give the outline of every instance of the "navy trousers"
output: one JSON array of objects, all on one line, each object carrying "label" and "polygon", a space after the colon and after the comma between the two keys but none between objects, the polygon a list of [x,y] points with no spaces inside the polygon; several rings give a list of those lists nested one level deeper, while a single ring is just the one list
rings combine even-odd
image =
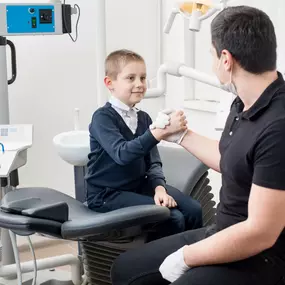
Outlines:
[{"label": "navy trousers", "polygon": [[[177,207],[170,209],[171,214],[169,219],[155,226],[154,232],[149,235],[149,239],[152,240],[163,237],[193,229],[201,228],[203,223],[202,220],[202,210],[200,204],[195,200],[189,196],[187,196],[172,186],[167,185],[166,189],[168,194],[173,197],[177,204]],[[92,199],[88,199],[88,207],[95,211],[103,213],[127,207],[142,205],[155,205],[154,196],[154,191],[148,186],[146,185],[137,191],[121,191],[108,188],[103,190],[104,195],[97,195]]]}]

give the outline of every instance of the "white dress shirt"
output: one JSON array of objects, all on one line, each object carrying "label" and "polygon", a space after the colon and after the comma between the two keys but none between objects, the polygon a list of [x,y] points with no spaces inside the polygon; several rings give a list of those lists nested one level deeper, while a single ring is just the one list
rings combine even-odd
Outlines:
[{"label": "white dress shirt", "polygon": [[113,110],[114,108],[122,118],[134,135],[136,131],[138,126],[138,121],[137,112],[140,111],[136,108],[135,107],[131,108],[125,104],[115,97],[113,96],[112,95],[109,101],[109,102],[112,106]]}]

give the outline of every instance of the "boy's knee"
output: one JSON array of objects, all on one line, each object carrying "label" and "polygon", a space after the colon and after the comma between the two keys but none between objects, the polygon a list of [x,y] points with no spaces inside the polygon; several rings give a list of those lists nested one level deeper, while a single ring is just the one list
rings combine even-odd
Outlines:
[{"label": "boy's knee", "polygon": [[170,219],[170,223],[171,221],[172,226],[175,230],[175,233],[179,233],[185,231],[185,218],[183,214],[178,210],[177,209],[173,209],[172,211],[171,209]]},{"label": "boy's knee", "polygon": [[200,203],[196,201],[198,203],[195,203],[193,215],[194,223],[194,228],[199,228],[203,226],[203,217],[202,208]]},{"label": "boy's knee", "polygon": [[191,207],[188,212],[186,219],[186,221],[188,220],[189,222],[187,226],[186,224],[186,230],[201,228],[203,225],[203,216],[201,204],[197,201],[194,200]]}]

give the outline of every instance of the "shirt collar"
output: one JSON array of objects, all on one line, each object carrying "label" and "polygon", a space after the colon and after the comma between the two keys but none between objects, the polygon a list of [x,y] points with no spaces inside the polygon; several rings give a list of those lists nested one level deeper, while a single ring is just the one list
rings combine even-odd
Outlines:
[{"label": "shirt collar", "polygon": [[113,106],[122,110],[128,112],[132,110],[136,111],[137,113],[138,111],[138,109],[134,107],[132,107],[132,108],[128,106],[117,98],[113,96],[111,96],[109,100],[109,103]]},{"label": "shirt collar", "polygon": [[[256,116],[256,115],[261,113],[261,111],[267,108],[276,94],[279,89],[284,86],[284,80],[282,74],[278,72],[278,77],[274,82],[269,85],[258,99],[253,105],[253,106],[243,113],[242,117],[248,120],[253,120]],[[244,105],[240,98],[238,96],[233,103],[235,106],[238,113],[242,112]]]}]

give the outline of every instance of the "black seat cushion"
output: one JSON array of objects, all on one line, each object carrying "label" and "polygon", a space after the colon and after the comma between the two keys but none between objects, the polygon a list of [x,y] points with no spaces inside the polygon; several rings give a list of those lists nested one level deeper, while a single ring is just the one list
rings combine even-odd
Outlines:
[{"label": "black seat cushion", "polygon": [[28,197],[39,198],[42,204],[45,203],[48,205],[55,204],[60,202],[68,204],[69,216],[69,220],[61,223],[53,220],[36,218],[29,216],[29,217],[14,213],[0,212],[0,227],[6,228],[15,231],[32,231],[66,239],[80,239],[91,236],[107,233],[113,230],[117,230],[140,225],[144,225],[159,222],[168,218],[170,214],[168,208],[153,205],[130,207],[106,213],[98,213],[91,210],[86,206],[73,198],[58,191],[48,188],[41,188],[35,187],[33,188],[23,188],[7,193],[2,200],[2,205],[8,205],[15,201],[24,200]]}]

